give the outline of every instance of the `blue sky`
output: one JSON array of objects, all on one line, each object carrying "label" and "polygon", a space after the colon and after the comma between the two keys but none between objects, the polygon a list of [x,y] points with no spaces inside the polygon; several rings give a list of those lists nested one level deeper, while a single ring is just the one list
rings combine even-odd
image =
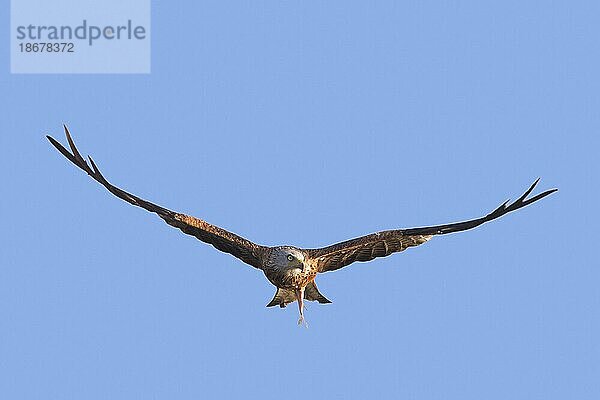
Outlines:
[{"label": "blue sky", "polygon": [[[152,73],[147,75],[11,75],[7,47],[0,52],[3,108],[0,164],[3,181],[0,286],[0,397],[8,399],[89,399],[304,398],[519,399],[600,398],[599,270],[596,259],[599,102],[598,8],[597,2],[425,2],[200,2],[177,7],[163,1],[152,4]],[[202,218],[262,244],[316,247],[380,230],[450,222],[483,215],[507,198],[519,196],[536,177],[543,177],[538,190],[556,187],[561,191],[541,202],[472,231],[437,238],[424,245],[390,257],[319,276],[316,282],[333,305],[308,304],[309,329],[298,328],[296,304],[283,310],[264,308],[275,291],[260,272],[173,229],[156,217],[112,197],[53,150],[43,136],[49,133],[63,141],[62,123],[68,124],[82,152],[92,154],[110,181],[158,204]]]}]

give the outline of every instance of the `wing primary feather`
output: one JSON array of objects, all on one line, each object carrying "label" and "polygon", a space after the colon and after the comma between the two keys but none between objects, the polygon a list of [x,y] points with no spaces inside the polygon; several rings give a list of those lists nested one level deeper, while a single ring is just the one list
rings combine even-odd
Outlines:
[{"label": "wing primary feather", "polygon": [[85,164],[85,162],[83,158],[77,149],[73,141],[69,131],[66,125],[63,125],[67,140],[74,156],[79,162]]}]

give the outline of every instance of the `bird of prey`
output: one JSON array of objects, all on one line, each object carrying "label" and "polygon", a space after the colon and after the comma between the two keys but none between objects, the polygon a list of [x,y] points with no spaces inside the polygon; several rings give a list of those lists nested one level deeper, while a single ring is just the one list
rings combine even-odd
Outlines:
[{"label": "bird of prey", "polygon": [[109,183],[101,173],[92,158],[88,156],[89,164],[81,155],[77,149],[66,126],[64,126],[67,141],[72,152],[70,152],[52,137],[46,136],[52,145],[69,160],[106,188],[110,192],[122,200],[156,214],[168,224],[213,246],[217,249],[230,254],[250,265],[263,271],[266,277],[276,288],[276,293],[266,307],[277,306],[284,307],[297,300],[300,316],[298,324],[304,324],[304,300],[332,303],[320,293],[315,283],[316,274],[337,270],[356,262],[364,262],[405,250],[410,247],[417,246],[429,241],[432,237],[471,229],[535,202],[558,190],[552,189],[528,198],[538,182],[539,177],[524,194],[512,203],[508,200],[487,215],[476,219],[443,225],[382,231],[342,242],[321,248],[305,249],[287,245],[270,247],[257,244],[203,220],[167,209],[133,195]]}]

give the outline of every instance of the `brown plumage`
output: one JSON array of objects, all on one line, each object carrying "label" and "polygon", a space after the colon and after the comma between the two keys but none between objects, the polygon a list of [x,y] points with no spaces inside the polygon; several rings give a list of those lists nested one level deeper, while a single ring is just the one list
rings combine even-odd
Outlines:
[{"label": "brown plumage", "polygon": [[299,324],[303,322],[303,299],[324,303],[332,303],[319,292],[314,280],[317,274],[336,270],[356,262],[364,262],[389,255],[426,242],[434,236],[467,230],[526,206],[558,190],[552,189],[526,199],[538,183],[539,179],[535,181],[525,193],[513,203],[505,202],[484,217],[457,223],[417,228],[391,230],[375,233],[317,249],[302,249],[291,246],[279,246],[271,247],[259,245],[228,231],[194,217],[172,211],[142,199],[109,183],[100,172],[92,158],[88,156],[89,165],[77,149],[66,126],[64,128],[71,153],[51,136],[47,136],[48,140],[69,160],[84,171],[113,194],[123,200],[157,214],[167,223],[196,238],[238,258],[244,262],[263,271],[268,280],[277,287],[277,292],[267,307],[278,305],[282,308],[294,301],[298,301],[300,316]]}]

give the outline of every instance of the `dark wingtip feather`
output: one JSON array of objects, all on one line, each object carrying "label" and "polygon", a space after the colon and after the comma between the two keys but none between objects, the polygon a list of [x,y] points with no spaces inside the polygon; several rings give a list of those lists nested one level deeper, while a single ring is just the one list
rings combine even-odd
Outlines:
[{"label": "dark wingtip feather", "polygon": [[68,129],[66,125],[63,125],[64,127],[65,132],[67,140],[73,154],[77,160],[83,163],[85,163],[85,161],[81,155],[76,147]]},{"label": "dark wingtip feather", "polygon": [[69,160],[74,163],[77,164],[77,163],[74,157],[65,147],[52,137],[48,135],[46,136],[52,145],[62,154]]},{"label": "dark wingtip feather", "polygon": [[63,124],[63,128],[66,136],[67,138],[71,138],[70,132],[66,124]]},{"label": "dark wingtip feather", "polygon": [[88,158],[92,166],[93,170],[96,174],[100,174],[99,170],[96,165],[91,156],[89,155],[88,154]]},{"label": "dark wingtip feather", "polygon": [[532,184],[528,189],[521,197],[520,199],[523,199],[527,197],[534,189],[540,180],[539,176]]},{"label": "dark wingtip feather", "polygon": [[522,206],[528,205],[541,199],[559,190],[556,188],[554,188],[546,191],[535,196],[522,202]]},{"label": "dark wingtip feather", "polygon": [[91,156],[88,155],[88,158],[92,166],[94,174],[96,175],[93,177],[106,186],[106,185],[110,185],[103,175],[102,174],[94,161]]},{"label": "dark wingtip feather", "polygon": [[491,216],[499,214],[504,212],[508,205],[510,201],[510,199],[507,199],[506,201],[501,204],[489,214],[488,213],[488,217]]},{"label": "dark wingtip feather", "polygon": [[52,137],[50,135],[46,135],[46,137],[53,146],[58,147],[58,145],[60,145],[57,140],[56,140]]}]

